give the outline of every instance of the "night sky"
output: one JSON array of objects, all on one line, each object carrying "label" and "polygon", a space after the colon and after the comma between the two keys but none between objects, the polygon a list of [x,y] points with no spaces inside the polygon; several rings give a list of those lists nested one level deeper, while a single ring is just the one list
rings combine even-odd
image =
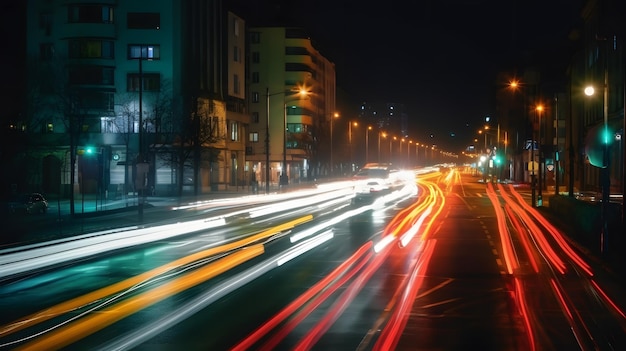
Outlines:
[{"label": "night sky", "polygon": [[[343,103],[341,108],[354,111],[340,111],[343,115],[356,114],[360,102],[392,102],[406,104],[410,115],[410,137],[421,140],[432,134],[437,144],[454,152],[468,143],[486,115],[493,116],[495,89],[507,82],[495,82],[495,72],[506,71],[514,75],[529,66],[557,62],[551,70],[564,72],[573,42],[569,38],[573,29],[580,27],[580,11],[584,0],[447,0],[414,2],[393,0],[371,2],[351,0],[328,0],[308,1],[286,0],[224,0],[224,5],[246,20],[248,25],[302,26],[309,32],[316,48],[336,66],[338,94]],[[20,2],[8,1],[1,4],[2,33],[6,45],[0,54],[3,77],[0,89],[4,115],[21,110],[15,106],[15,92],[22,87],[23,79],[19,67],[24,38],[19,34],[25,19],[19,15]]]},{"label": "night sky", "polygon": [[496,72],[507,71],[514,75],[530,65],[544,65],[556,60],[558,73],[562,74],[569,58],[570,34],[581,22],[580,14],[583,0],[499,0],[379,1],[372,2],[349,0],[294,1],[268,0],[260,1],[230,0],[234,12],[245,19],[248,25],[278,24],[304,27],[310,34],[316,48],[336,65],[338,91],[343,91],[356,105],[363,101],[404,103],[408,108],[411,120],[409,126],[416,139],[424,139],[431,134],[435,135],[434,142],[455,152],[470,142],[486,115],[494,116],[495,90],[505,82],[495,82]]}]

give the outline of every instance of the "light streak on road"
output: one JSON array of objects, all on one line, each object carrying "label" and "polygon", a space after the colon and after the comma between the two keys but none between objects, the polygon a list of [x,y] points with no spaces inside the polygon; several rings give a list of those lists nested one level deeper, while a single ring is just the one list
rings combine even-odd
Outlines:
[{"label": "light streak on road", "polygon": [[282,231],[287,230],[311,220],[313,216],[309,215],[291,221],[248,237],[228,244],[221,245],[192,254],[138,275],[67,301],[23,318],[7,325],[0,327],[0,336],[8,335],[19,330],[23,329],[57,316],[74,310],[104,298],[136,286],[178,268],[206,258],[238,249],[270,237]]},{"label": "light streak on road", "polygon": [[332,229],[326,232],[316,236],[302,243],[295,248],[291,250],[286,254],[280,257],[277,261],[277,265],[281,266],[287,262],[318,246],[331,239],[332,239],[333,235]]},{"label": "light streak on road", "polygon": [[517,232],[518,233],[524,249],[533,269],[534,273],[539,273],[539,266],[534,254],[533,253],[532,247],[525,229],[521,223],[518,217],[514,212],[510,204],[505,204],[505,210],[509,219]]},{"label": "light streak on road", "polygon": [[506,217],[498,199],[492,184],[488,183],[486,188],[488,197],[492,203],[496,216],[501,245],[502,245],[503,254],[508,274],[512,274],[519,267],[519,263],[516,258],[514,253],[511,235],[506,224]]},{"label": "light streak on road", "polygon": [[393,309],[392,316],[381,332],[380,336],[374,346],[373,350],[391,350],[395,349],[406,325],[415,297],[422,286],[430,261],[435,249],[436,240],[428,240],[425,244],[409,276],[409,279],[399,286],[398,291],[402,291],[399,306]]},{"label": "light streak on road", "polygon": [[353,266],[359,266],[359,262],[367,262],[372,255],[371,250],[373,242],[369,241],[359,248],[356,252],[337,267],[329,274],[297,298],[241,341],[230,350],[235,351],[243,351],[249,349],[272,330],[278,326],[302,306],[306,304],[322,291],[333,286],[333,282],[346,273]]},{"label": "light streak on road", "polygon": [[62,348],[75,342],[124,318],[164,299],[208,280],[240,264],[260,255],[265,251],[263,245],[253,245],[237,251],[220,260],[207,265],[155,288],[122,301],[103,310],[98,313],[86,315],[82,318],[53,330],[30,342],[17,348],[17,350],[53,350]]},{"label": "light streak on road", "polygon": [[533,351],[536,350],[535,340],[533,328],[530,318],[528,302],[522,284],[521,280],[516,276],[514,279],[515,286],[515,290],[516,304],[521,315],[523,319],[526,330],[526,334],[528,338],[528,343],[531,348],[529,351]]},{"label": "light streak on road", "polygon": [[6,277],[43,268],[71,260],[75,260],[119,249],[174,237],[184,234],[214,228],[226,224],[223,217],[207,220],[198,220],[139,229],[100,236],[43,247],[0,256],[0,278]]},{"label": "light streak on road", "polygon": [[597,292],[608,305],[617,313],[623,318],[626,319],[626,313],[615,303],[613,299],[611,299],[607,293],[600,287],[596,281],[592,279],[591,282],[592,285]]},{"label": "light streak on road", "polygon": [[572,248],[567,242],[561,233],[534,208],[526,203],[518,192],[516,192],[513,186],[509,184],[511,192],[521,206],[531,214],[536,220],[542,224],[559,244],[560,248],[566,253],[569,258],[577,264],[579,268],[586,272],[589,276],[593,276],[593,273],[590,267]]}]

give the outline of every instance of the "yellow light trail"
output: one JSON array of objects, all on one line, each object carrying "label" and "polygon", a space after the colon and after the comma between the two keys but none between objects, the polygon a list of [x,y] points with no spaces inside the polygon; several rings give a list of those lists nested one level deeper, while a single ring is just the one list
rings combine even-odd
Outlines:
[{"label": "yellow light trail", "polygon": [[262,244],[257,244],[240,250],[224,258],[165,284],[109,307],[95,314],[89,315],[82,319],[58,329],[19,348],[16,350],[47,350],[60,349],[112,324],[124,318],[166,298],[190,288],[214,277],[240,264],[264,253],[264,248]]},{"label": "yellow light trail", "polygon": [[146,272],[111,285],[102,288],[56,305],[42,311],[37,312],[0,328],[0,336],[4,336],[42,322],[81,307],[98,300],[130,288],[155,277],[182,266],[208,257],[230,251],[250,244],[274,235],[279,232],[290,229],[297,225],[310,221],[313,215],[308,215],[285,223],[246,238],[228,244],[215,247],[192,254],[158,267]]}]

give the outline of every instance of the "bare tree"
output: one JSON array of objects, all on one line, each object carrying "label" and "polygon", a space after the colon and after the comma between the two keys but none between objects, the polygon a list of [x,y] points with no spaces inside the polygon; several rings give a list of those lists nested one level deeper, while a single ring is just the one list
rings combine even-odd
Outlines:
[{"label": "bare tree", "polygon": [[[26,102],[26,124],[30,136],[37,132],[43,132],[49,123],[61,122],[67,133],[58,133],[52,134],[60,138],[52,145],[66,145],[69,140],[70,162],[69,166],[70,174],[70,211],[74,215],[74,190],[75,178],[73,173],[77,160],[77,146],[80,140],[87,112],[82,101],[81,91],[71,86],[68,80],[63,58],[45,61],[35,58],[30,58],[28,64],[29,78]],[[32,147],[39,147],[35,141],[30,139],[28,144]],[[27,172],[27,174],[37,174],[37,172]],[[70,138],[68,140],[62,138]]]}]

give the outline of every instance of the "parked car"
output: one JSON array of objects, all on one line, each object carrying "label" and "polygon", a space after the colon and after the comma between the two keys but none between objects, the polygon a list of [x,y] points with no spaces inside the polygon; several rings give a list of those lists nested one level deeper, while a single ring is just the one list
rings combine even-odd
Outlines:
[{"label": "parked car", "polygon": [[10,213],[46,213],[48,208],[48,202],[42,194],[38,193],[31,193],[29,194],[23,194],[18,196],[10,201],[8,205]]}]

